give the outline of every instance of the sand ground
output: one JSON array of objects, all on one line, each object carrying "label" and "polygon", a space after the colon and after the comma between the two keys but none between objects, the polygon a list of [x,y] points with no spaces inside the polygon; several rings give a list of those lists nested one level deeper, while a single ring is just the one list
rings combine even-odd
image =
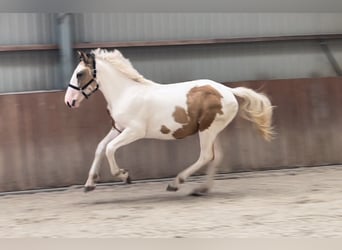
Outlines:
[{"label": "sand ground", "polygon": [[0,196],[0,237],[107,237],[162,238],[203,237],[207,238],[246,237],[342,237],[342,166],[325,166],[318,167],[221,175],[216,176],[214,189],[208,196],[194,197],[188,195],[203,177],[195,178],[184,184],[177,193],[165,192],[168,181],[148,182],[137,183],[130,185],[118,185],[100,186],[95,191],[88,193],[77,187],[71,187],[62,191],[9,195]]}]

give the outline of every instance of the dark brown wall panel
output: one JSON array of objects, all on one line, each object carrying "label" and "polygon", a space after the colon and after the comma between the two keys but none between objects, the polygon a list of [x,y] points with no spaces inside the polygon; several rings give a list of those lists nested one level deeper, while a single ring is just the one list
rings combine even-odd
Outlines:
[{"label": "dark brown wall panel", "polygon": [[[48,92],[44,93],[0,95],[0,191],[19,190],[65,186],[85,183],[97,144],[110,128],[111,123],[106,111],[106,105],[102,95],[98,93],[82,103],[81,108],[72,111],[63,104],[64,92]],[[220,137],[225,153],[224,160],[220,169],[221,172],[255,170],[342,163],[342,155],[339,151],[342,147],[342,109],[342,78],[324,78],[320,79],[300,79],[244,82],[227,84],[232,87],[244,86],[263,91],[268,94],[275,106],[274,119],[277,135],[275,140],[270,143],[264,141],[250,123],[239,118],[235,119],[222,133]],[[144,179],[176,176],[175,175],[197,159],[199,152],[198,138],[193,136],[182,140],[172,141],[142,140],[124,147],[117,152],[118,164],[131,172],[133,179]],[[112,181],[107,161],[102,165],[101,176],[103,181]]]}]

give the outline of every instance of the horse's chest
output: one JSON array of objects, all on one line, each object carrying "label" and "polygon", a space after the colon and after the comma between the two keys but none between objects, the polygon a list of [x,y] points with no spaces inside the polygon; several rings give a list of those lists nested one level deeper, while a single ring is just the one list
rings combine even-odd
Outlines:
[{"label": "horse's chest", "polygon": [[107,109],[109,116],[110,114],[111,123],[112,127],[116,129],[121,131],[125,129],[128,125],[128,121],[130,120],[123,112],[119,112],[115,109],[112,109],[108,107]]}]

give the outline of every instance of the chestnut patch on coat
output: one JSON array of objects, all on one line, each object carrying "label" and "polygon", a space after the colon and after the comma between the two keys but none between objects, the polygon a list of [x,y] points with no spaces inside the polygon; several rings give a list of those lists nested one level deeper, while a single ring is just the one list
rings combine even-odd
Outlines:
[{"label": "chestnut patch on coat", "polygon": [[167,134],[171,132],[171,130],[164,125],[162,125],[160,131],[162,132],[160,133]]},{"label": "chestnut patch on coat", "polygon": [[194,87],[188,92],[187,97],[187,112],[183,107],[176,106],[173,116],[175,121],[183,125],[183,126],[172,133],[173,137],[177,139],[180,139],[193,134],[199,131],[202,131],[209,128],[216,116],[216,114],[223,114],[221,100],[222,96],[218,91],[209,85]]},{"label": "chestnut patch on coat", "polygon": [[177,105],[173,114],[174,120],[178,123],[179,123],[183,124],[188,123],[188,116],[184,108],[178,106]]}]

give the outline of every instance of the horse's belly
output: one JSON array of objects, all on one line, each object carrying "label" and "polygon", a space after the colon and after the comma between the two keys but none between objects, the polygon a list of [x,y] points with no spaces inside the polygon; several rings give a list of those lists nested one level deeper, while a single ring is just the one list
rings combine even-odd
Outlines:
[{"label": "horse's belly", "polygon": [[157,121],[150,125],[146,132],[146,138],[150,138],[166,140],[170,140],[177,139],[174,134],[180,127],[183,127],[181,125],[173,122],[165,122],[165,118],[164,120],[161,120]]}]

